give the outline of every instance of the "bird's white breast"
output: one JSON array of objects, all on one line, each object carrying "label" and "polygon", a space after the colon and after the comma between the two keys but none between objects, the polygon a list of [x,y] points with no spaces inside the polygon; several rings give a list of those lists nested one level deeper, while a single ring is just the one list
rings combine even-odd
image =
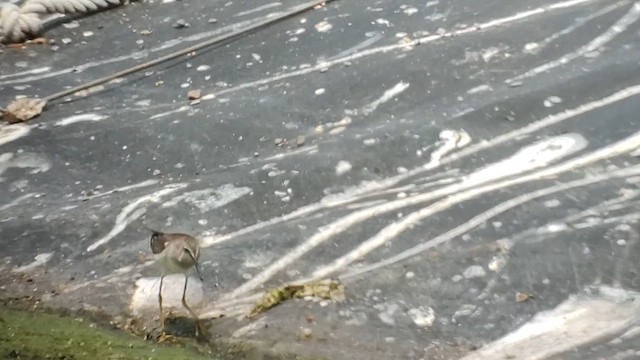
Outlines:
[{"label": "bird's white breast", "polygon": [[184,273],[188,270],[180,266],[179,263],[172,258],[168,256],[167,257],[165,253],[161,253],[154,256],[156,260],[162,267],[166,274]]}]

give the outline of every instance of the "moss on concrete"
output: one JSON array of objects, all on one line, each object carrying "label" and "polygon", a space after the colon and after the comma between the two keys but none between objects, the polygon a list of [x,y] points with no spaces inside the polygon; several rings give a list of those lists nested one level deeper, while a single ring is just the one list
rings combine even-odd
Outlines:
[{"label": "moss on concrete", "polygon": [[185,359],[217,359],[185,347],[159,345],[120,331],[102,327],[83,318],[75,317],[67,317],[41,311],[27,311],[0,307],[0,358],[39,359],[89,359],[93,360],[140,359],[172,360]]}]

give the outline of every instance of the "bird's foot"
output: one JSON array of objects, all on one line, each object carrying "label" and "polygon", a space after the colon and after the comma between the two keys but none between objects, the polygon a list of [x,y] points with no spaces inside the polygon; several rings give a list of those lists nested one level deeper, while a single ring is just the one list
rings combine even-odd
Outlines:
[{"label": "bird's foot", "polygon": [[196,321],[196,338],[201,341],[204,340],[208,340],[209,336],[207,330],[200,321]]},{"label": "bird's foot", "polygon": [[161,335],[158,337],[157,342],[160,343],[175,343],[177,342],[177,338],[175,336],[167,334],[165,331],[162,331]]}]

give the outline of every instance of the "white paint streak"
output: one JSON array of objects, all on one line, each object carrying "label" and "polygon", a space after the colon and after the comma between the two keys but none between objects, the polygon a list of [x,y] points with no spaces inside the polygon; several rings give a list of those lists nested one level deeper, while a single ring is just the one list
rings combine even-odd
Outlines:
[{"label": "white paint streak", "polygon": [[7,209],[15,206],[18,205],[25,200],[31,198],[37,194],[35,193],[29,193],[21,196],[6,204],[2,206],[0,206],[0,211],[3,211]]},{"label": "white paint streak", "polygon": [[[553,309],[539,313],[524,325],[500,339],[464,357],[463,360],[503,359],[516,355],[518,360],[531,360],[546,359],[586,344],[624,331],[640,321],[640,293],[604,286],[599,286],[591,289],[587,288],[584,293],[572,296]],[[596,294],[588,295],[595,290]]]},{"label": "white paint streak", "polygon": [[176,206],[181,200],[196,207],[203,213],[222,207],[250,193],[251,189],[247,187],[236,187],[231,184],[225,184],[216,189],[211,188],[207,189],[197,190],[185,193],[173,198],[162,205],[163,208]]},{"label": "white paint streak", "polygon": [[385,91],[381,97],[369,104],[363,107],[363,114],[367,115],[371,113],[377,109],[380,105],[385,103],[392,99],[409,88],[410,84],[402,81],[395,85],[391,88]]},{"label": "white paint streak", "polygon": [[510,157],[502,161],[492,164],[469,175],[467,181],[474,183],[482,183],[496,179],[518,174],[538,168],[544,167],[557,160],[583,150],[587,145],[587,141],[579,134],[573,133],[571,134],[566,134],[552,138],[539,141],[520,150]]},{"label": "white paint streak", "polygon": [[190,107],[188,106],[182,106],[182,107],[172,110],[154,115],[150,117],[150,120],[158,119],[159,118],[178,113],[188,111]]},{"label": "white paint streak", "polygon": [[114,226],[110,232],[89,246],[86,251],[90,252],[93,251],[102,245],[108,242],[116,236],[126,228],[128,224],[134,221],[140,217],[146,212],[146,208],[137,208],[142,204],[149,202],[159,202],[162,197],[183,188],[188,185],[184,183],[179,183],[175,184],[167,185],[164,189],[141,197],[136,199],[123,208],[116,218]]},{"label": "white paint streak", "polygon": [[13,124],[0,127],[0,146],[5,144],[16,140],[29,134],[31,130],[30,126],[22,124]]},{"label": "white paint streak", "polygon": [[[325,196],[320,202],[304,206],[288,214],[249,226],[232,233],[216,236],[202,236],[202,247],[206,247],[225,242],[233,238],[277,224],[310,215],[319,210],[346,205],[361,198],[378,194],[385,194],[393,190],[377,191],[391,186],[400,181],[397,176],[393,178],[378,182],[370,181],[365,182],[359,185],[350,187],[340,193]],[[453,179],[444,179],[427,184],[422,186],[427,187],[455,182]],[[439,174],[426,179],[426,180],[441,176]],[[454,171],[449,171],[442,174],[452,173]]]},{"label": "white paint streak", "polygon": [[485,85],[480,85],[470,89],[466,92],[469,94],[474,94],[487,91],[491,91],[493,90],[491,86],[484,84]]},{"label": "white paint streak", "polygon": [[3,75],[0,75],[0,80],[17,77],[28,75],[32,75],[43,74],[49,72],[51,69],[51,67],[40,67],[42,68],[37,68],[26,71],[19,72],[15,72]]},{"label": "white paint streak", "polygon": [[157,184],[159,181],[154,179],[150,179],[142,182],[129,185],[116,188],[111,190],[85,197],[84,199],[90,199],[102,197],[115,193],[120,192],[131,190],[133,189],[145,187]]},{"label": "white paint streak", "polygon": [[397,50],[412,48],[418,45],[430,43],[445,38],[454,37],[487,29],[497,27],[556,9],[565,8],[593,1],[594,0],[573,0],[556,3],[552,5],[538,8],[511,16],[494,20],[471,27],[436,35],[432,35],[399,44],[388,45],[369,49],[347,56],[328,61],[322,61],[315,65],[270,77],[242,84],[212,93],[212,95],[218,96],[233,92],[249,88],[258,87],[289,78],[307,74],[335,65],[356,60],[365,57]]},{"label": "white paint streak", "polygon": [[36,256],[35,257],[33,262],[31,263],[14,269],[13,272],[26,272],[32,270],[45,264],[53,257],[53,253],[43,253]]},{"label": "white paint streak", "polygon": [[581,47],[576,51],[565,55],[551,62],[542,65],[530,70],[523,74],[505,81],[505,82],[510,83],[518,81],[535,76],[548,71],[559,66],[564,65],[584,55],[597,50],[612,40],[618,35],[623,32],[640,18],[640,2],[633,4],[630,10],[604,33],[597,37],[587,44]]},{"label": "white paint streak", "polygon": [[525,46],[525,51],[534,54],[538,53],[542,49],[550,44],[562,36],[566,35],[574,31],[587,23],[592,20],[608,13],[624,5],[628,4],[628,1],[619,1],[600,10],[583,18],[576,19],[572,25],[546,38],[536,45],[535,48],[526,48]]},{"label": "white paint streak", "polygon": [[13,167],[18,168],[32,168],[33,170],[29,171],[29,174],[34,174],[48,171],[51,167],[51,163],[43,156],[39,154],[23,152],[16,155],[12,153],[5,153],[0,156],[0,176],[8,169]]},{"label": "white paint streak", "polygon": [[[444,154],[453,150],[460,141],[460,136],[455,136],[453,130],[448,130],[446,134],[441,134],[442,143],[438,149],[432,153],[432,158],[429,163],[405,173],[377,182],[367,182],[346,191],[341,194],[336,194],[324,199],[319,203],[304,206],[288,214],[260,223],[252,225],[232,233],[216,236],[204,236],[202,246],[207,247],[227,241],[233,238],[277,224],[295,219],[315,212],[321,209],[351,202],[360,196],[390,187],[406,179],[434,169],[443,164],[448,164],[484,150],[521,137],[547,127],[617,102],[640,94],[640,85],[635,85],[621,90],[607,97],[584,104],[578,107],[554,114],[516,130],[502,134],[485,141],[479,142],[445,158],[441,159]],[[332,202],[334,198],[340,198],[339,203]]]},{"label": "white paint streak", "polygon": [[[521,177],[483,186],[474,186],[468,190],[459,192],[429,206],[408,215],[401,220],[382,229],[373,237],[364,242],[357,248],[325,268],[315,272],[313,276],[324,276],[341,268],[389,241],[426,218],[459,203],[489,192],[520,184],[545,178],[588,165],[594,162],[613,157],[629,151],[633,147],[640,143],[640,131],[630,137],[616,143],[580,157],[555,166],[549,167]],[[517,197],[475,217],[466,223],[446,233],[384,260],[358,269],[348,273],[343,277],[351,277],[399,262],[443,243],[457,236],[499,214],[534,198],[573,187],[586,185],[594,182],[589,179],[557,186]],[[609,173],[594,178],[598,181],[616,177],[630,176],[636,174],[640,168],[636,166],[627,170]]]},{"label": "white paint streak", "polygon": [[375,35],[358,44],[339,53],[333,56],[326,59],[322,59],[324,62],[333,60],[353,54],[362,49],[369,47],[383,38],[383,34],[380,32],[375,32]]},{"label": "white paint streak", "polygon": [[286,152],[287,153],[280,153],[276,155],[262,159],[262,161],[268,161],[279,160],[286,157],[302,154],[315,152],[319,149],[317,145],[312,145],[314,146],[311,146]]},{"label": "white paint streak", "polygon": [[68,117],[57,121],[54,125],[57,126],[64,126],[72,124],[79,122],[85,122],[89,121],[92,122],[96,122],[107,118],[107,116],[97,114],[93,113],[87,113],[85,114],[81,114]]},{"label": "white paint streak", "polygon": [[516,130],[493,137],[487,141],[479,142],[475,145],[471,146],[456,153],[446,159],[442,164],[447,164],[478,152],[485,149],[494,147],[498,145],[521,137],[547,127],[575,117],[582,114],[598,109],[640,94],[640,85],[636,85],[621,90],[611,95],[595,101],[589,102],[572,109],[568,109],[556,114],[551,115]]},{"label": "white paint streak", "polygon": [[283,4],[279,2],[272,2],[274,3],[269,3],[259,6],[258,6],[246,11],[240,12],[234,15],[234,17],[239,17],[258,12],[268,9],[281,6]]}]

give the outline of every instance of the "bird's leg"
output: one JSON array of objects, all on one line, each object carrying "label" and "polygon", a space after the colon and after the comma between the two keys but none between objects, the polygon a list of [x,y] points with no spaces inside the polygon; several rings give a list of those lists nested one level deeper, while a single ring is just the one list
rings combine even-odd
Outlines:
[{"label": "bird's leg", "polygon": [[163,274],[160,279],[160,282],[158,295],[159,305],[160,315],[160,319],[162,327],[162,332],[158,340],[158,342],[164,342],[172,340],[172,336],[167,334],[166,335],[165,324],[165,320],[163,312],[162,299],[162,288],[164,276]]},{"label": "bird's leg", "polygon": [[160,278],[159,290],[158,295],[159,306],[160,316],[160,320],[162,327],[163,334],[165,331],[165,321],[163,313],[163,309],[162,302],[163,302],[162,295],[162,287],[163,283],[164,275]]},{"label": "bird's leg", "polygon": [[206,333],[201,323],[200,322],[198,317],[193,311],[187,304],[186,299],[186,293],[188,281],[188,276],[189,275],[185,274],[185,282],[183,290],[182,301],[183,306],[188,310],[191,315],[195,320],[196,324],[196,336],[201,336],[205,334]]}]

